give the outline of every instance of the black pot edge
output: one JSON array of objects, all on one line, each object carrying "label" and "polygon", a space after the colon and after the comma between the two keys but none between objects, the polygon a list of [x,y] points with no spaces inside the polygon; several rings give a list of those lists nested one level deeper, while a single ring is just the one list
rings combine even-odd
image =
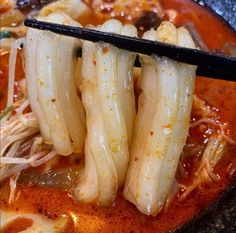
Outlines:
[{"label": "black pot edge", "polygon": [[234,25],[234,26],[229,23],[226,18],[225,18],[221,15],[216,12],[212,7],[203,0],[191,0],[195,3],[202,7],[207,9],[209,11],[220,20],[229,28],[236,34],[236,25]]},{"label": "black pot edge", "polygon": [[200,224],[204,217],[204,221],[207,221],[207,219],[211,219],[212,218],[212,214],[214,214],[214,211],[217,211],[219,207],[227,201],[229,197],[229,195],[236,191],[236,173],[231,180],[230,184],[227,187],[220,195],[218,199],[214,202],[210,204],[207,208],[200,213],[194,216],[193,219],[188,222],[181,225],[174,231],[172,232],[177,233],[186,233],[192,226],[196,225],[200,225]]}]

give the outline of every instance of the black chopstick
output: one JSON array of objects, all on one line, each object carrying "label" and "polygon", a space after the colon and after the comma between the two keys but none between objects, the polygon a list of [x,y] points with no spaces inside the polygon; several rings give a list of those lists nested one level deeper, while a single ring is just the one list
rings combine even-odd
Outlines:
[{"label": "black chopstick", "polygon": [[180,47],[164,43],[136,38],[121,35],[110,33],[103,32],[86,28],[76,27],[40,21],[33,19],[25,19],[25,26],[36,28],[42,30],[47,30],[55,33],[60,34],[91,41],[96,42],[102,41],[108,43],[112,44],[119,48],[138,53],[149,55],[156,54],[159,56],[165,56],[178,61],[198,66],[197,75],[216,78],[231,81],[236,81],[236,58],[222,56],[204,51],[199,50]]}]

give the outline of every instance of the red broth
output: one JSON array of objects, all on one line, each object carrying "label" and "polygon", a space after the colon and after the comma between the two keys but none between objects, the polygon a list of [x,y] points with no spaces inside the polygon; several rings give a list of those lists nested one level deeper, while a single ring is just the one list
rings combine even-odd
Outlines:
[{"label": "red broth", "polygon": [[[17,187],[17,198],[12,204],[8,204],[9,190],[9,184],[8,179],[3,183],[1,189],[1,209],[29,213],[39,213],[53,219],[65,214],[70,218],[64,233],[75,232],[89,233],[102,232],[142,232],[149,233],[166,232],[177,228],[181,225],[189,221],[217,199],[225,189],[232,181],[232,174],[236,169],[236,146],[227,145],[225,156],[219,163],[214,171],[221,176],[220,180],[192,193],[184,202],[180,202],[176,199],[167,211],[163,211],[155,217],[149,217],[142,214],[132,204],[128,202],[122,197],[122,193],[119,193],[114,205],[108,208],[100,208],[95,205],[81,204],[74,201],[68,192],[60,189],[44,188],[19,184]],[[204,8],[189,0],[162,0],[162,5],[164,9],[173,9],[177,11],[178,15],[176,19],[176,25],[182,25],[188,23],[192,23],[195,27],[209,50],[219,50],[223,48],[226,42],[236,45],[236,35],[230,28],[216,16]],[[195,93],[210,106],[216,108],[222,122],[228,122],[230,131],[230,137],[236,141],[236,83],[216,80],[202,77],[197,77],[196,83]],[[4,105],[4,96],[6,95],[7,75],[7,67],[8,55],[1,56],[0,71],[0,82],[1,109]],[[87,23],[100,24],[104,19],[99,18],[95,12],[91,17],[82,19],[83,24]],[[197,139],[203,140],[203,135],[198,132],[197,129],[192,129],[188,140]],[[123,21],[132,23],[137,19],[128,20],[124,17],[118,17]],[[22,68],[17,67],[17,75],[22,76]],[[104,12],[104,18],[108,17],[109,12]],[[193,110],[192,117],[196,116]],[[13,227],[11,232],[16,232]]]}]

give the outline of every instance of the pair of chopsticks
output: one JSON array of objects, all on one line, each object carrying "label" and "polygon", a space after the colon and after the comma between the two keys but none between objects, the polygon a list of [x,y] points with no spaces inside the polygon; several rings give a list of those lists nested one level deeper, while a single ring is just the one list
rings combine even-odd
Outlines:
[{"label": "pair of chopsticks", "polygon": [[170,44],[153,41],[110,33],[108,33],[91,29],[64,25],[40,21],[33,19],[26,19],[24,23],[25,26],[34,28],[42,30],[47,30],[55,33],[77,38],[87,40],[94,42],[98,42],[101,41],[112,44],[117,47],[123,49],[133,52],[143,54],[150,55],[155,54],[159,56],[165,56],[174,60],[185,63],[198,66],[197,71],[197,75],[230,81],[236,81],[236,58],[223,56],[204,51],[176,46]]}]

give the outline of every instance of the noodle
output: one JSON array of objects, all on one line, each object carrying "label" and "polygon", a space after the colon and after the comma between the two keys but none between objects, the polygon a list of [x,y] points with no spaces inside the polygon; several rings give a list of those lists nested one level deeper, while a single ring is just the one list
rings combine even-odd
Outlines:
[{"label": "noodle", "polygon": [[[131,147],[131,161],[129,167],[124,190],[124,195],[126,199],[135,204],[138,209],[143,213],[147,215],[155,215],[162,210],[167,198],[170,194],[172,185],[175,179],[175,175],[179,159],[181,153],[187,137],[194,85],[196,67],[176,62],[166,58],[141,56],[142,71],[142,75],[140,84],[142,92],[139,98],[139,106],[135,125],[134,136]],[[195,48],[195,44],[187,30],[183,28],[176,29],[174,25],[168,22],[163,22],[156,31],[152,30],[145,33],[143,39],[156,40],[191,48]]]},{"label": "noodle", "polygon": [[[0,181],[10,177],[10,190],[9,203],[13,203],[18,179],[22,170],[43,165],[44,171],[60,163],[60,156],[70,156],[69,165],[75,165],[75,156],[82,160],[81,166],[77,166],[66,179],[67,185],[57,185],[61,188],[69,187],[74,199],[80,202],[95,202],[100,206],[107,207],[113,205],[119,189],[123,189],[124,198],[135,205],[142,214],[156,216],[161,210],[167,210],[178,193],[180,202],[185,200],[191,193],[207,184],[219,181],[220,177],[214,170],[224,153],[226,143],[236,144],[229,136],[229,125],[220,121],[219,115],[194,94],[195,77],[196,67],[178,62],[166,57],[140,55],[141,69],[134,68],[134,62],[137,54],[122,50],[103,42],[94,43],[60,35],[50,32],[20,26],[13,29],[8,27],[1,29],[10,31],[15,36],[26,35],[20,39],[6,38],[0,41],[4,46],[1,55],[10,49],[8,80],[8,95],[6,108],[1,114],[1,128]],[[38,13],[37,19],[42,21],[82,27],[76,20],[91,13],[91,9],[81,0],[60,0],[47,5]],[[163,21],[156,30],[152,29],[143,34],[142,38],[189,48],[197,48],[189,32],[184,27],[176,28],[171,22]],[[101,31],[135,37],[139,35],[134,25],[122,24],[119,20],[111,19],[100,25],[87,27]],[[22,88],[26,84],[22,98],[14,102],[14,87],[16,72],[17,51],[23,43],[25,79],[18,85]],[[207,125],[209,132],[202,143],[191,142],[184,147],[190,129],[203,125]],[[177,181],[179,176],[182,180],[190,178],[183,161],[191,156],[199,157],[200,164],[195,170],[192,183],[187,185]],[[197,116],[189,125],[192,102]],[[176,13],[171,10],[167,12],[171,21],[177,21]],[[75,55],[77,48],[82,46],[82,58],[78,59]],[[155,10],[163,16],[162,8],[156,3]],[[188,154],[184,152],[187,147],[192,151]],[[133,17],[137,17],[140,12],[133,12]],[[111,6],[117,7],[116,3],[107,3]],[[95,1],[95,10],[100,5]],[[68,173],[64,172],[61,177],[66,177]]]},{"label": "noodle", "polygon": [[194,174],[194,179],[192,183],[188,186],[184,187],[181,195],[179,198],[180,201],[184,201],[188,196],[194,190],[198,187],[199,188],[205,184],[218,181],[221,178],[216,174],[214,172],[214,168],[220,159],[222,158],[225,146],[225,142],[222,138],[221,136],[217,136],[217,137],[213,135],[209,140],[202,156],[200,164],[198,168]]},{"label": "noodle", "polygon": [[[104,206],[111,205],[116,195],[118,188],[124,184],[125,177],[129,159],[129,143],[131,139],[135,109],[135,105],[132,72],[132,68],[134,63],[135,55],[126,51],[120,50],[111,45],[102,43],[95,44],[86,41],[83,43],[82,66],[82,81],[81,90],[83,103],[87,114],[87,136],[85,144],[85,170],[83,182],[76,187],[74,194],[76,199],[86,201],[97,201],[99,205]],[[133,36],[137,36],[137,32],[135,27],[130,25],[122,25],[118,20],[110,20],[98,27],[99,30]]]}]

